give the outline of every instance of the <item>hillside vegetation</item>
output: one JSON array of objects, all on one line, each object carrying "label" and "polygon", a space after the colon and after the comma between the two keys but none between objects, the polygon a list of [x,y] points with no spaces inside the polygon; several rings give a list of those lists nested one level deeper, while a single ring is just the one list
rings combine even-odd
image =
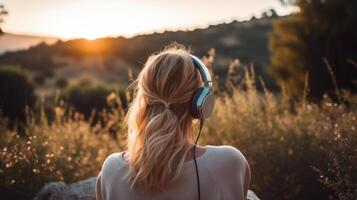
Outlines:
[{"label": "hillside vegetation", "polygon": [[[342,101],[338,103],[332,102],[327,95],[319,104],[307,101],[305,97],[298,101],[291,101],[291,97],[284,95],[274,96],[268,89],[262,94],[257,91],[253,70],[243,66],[231,64],[229,68],[240,68],[243,72],[243,78],[233,84],[231,80],[236,80],[233,73],[226,85],[230,88],[229,92],[217,90],[217,101],[213,116],[209,118],[204,128],[200,144],[232,145],[241,150],[249,161],[253,173],[251,188],[263,199],[284,199],[288,200],[309,199],[326,199],[330,196],[334,199],[353,199],[357,198],[356,182],[357,152],[355,148],[357,144],[356,120],[357,116],[357,96],[346,93],[341,96]],[[96,110],[102,119],[93,124],[92,118],[86,121],[83,115],[68,107],[63,101],[58,101],[50,108],[54,114],[52,118],[47,117],[43,103],[38,114],[27,109],[27,123],[24,136],[13,129],[9,129],[5,117],[0,120],[0,191],[4,199],[27,199],[31,197],[43,187],[45,183],[52,181],[64,181],[68,183],[85,179],[97,175],[106,156],[113,152],[124,150],[125,146],[126,131],[123,127],[123,122],[126,110],[124,100],[114,92],[107,97],[108,108],[104,110]],[[204,59],[210,68],[214,58],[214,51],[210,51],[210,57]],[[130,100],[132,94],[129,89],[126,94],[126,99]]]},{"label": "hillside vegetation", "polygon": [[[79,75],[87,74],[87,75],[109,83],[117,83],[126,84],[128,68],[131,68],[134,74],[138,72],[148,56],[159,50],[164,46],[174,41],[185,45],[192,48],[193,52],[200,56],[204,55],[210,48],[215,48],[218,53],[216,58],[215,69],[216,74],[224,78],[227,67],[233,58],[239,58],[242,63],[254,63],[258,75],[263,77],[268,81],[268,86],[273,85],[271,80],[266,77],[263,67],[269,63],[268,40],[268,35],[272,28],[272,22],[275,18],[268,18],[256,19],[242,22],[234,21],[230,23],[215,25],[202,29],[196,29],[192,31],[167,31],[163,33],[156,33],[144,35],[140,35],[130,38],[119,37],[115,38],[104,38],[91,41],[83,39],[78,39],[66,41],[59,41],[53,45],[49,45],[42,43],[27,50],[6,53],[0,56],[0,64],[14,65],[18,65],[29,71],[32,76],[42,76],[46,79],[53,80],[59,79],[64,77],[71,80],[77,79]],[[54,90],[56,85],[50,85]]]},{"label": "hillside vegetation", "polygon": [[23,35],[8,33],[3,33],[0,37],[0,55],[8,51],[17,51],[22,49],[26,49],[32,46],[35,46],[42,42],[44,42],[48,44],[53,44],[59,39],[57,38],[50,37],[34,36]]}]

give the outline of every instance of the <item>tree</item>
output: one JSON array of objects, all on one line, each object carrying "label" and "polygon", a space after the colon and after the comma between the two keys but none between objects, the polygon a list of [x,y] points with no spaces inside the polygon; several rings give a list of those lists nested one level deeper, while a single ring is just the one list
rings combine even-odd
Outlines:
[{"label": "tree", "polygon": [[274,9],[270,9],[268,10],[263,12],[261,16],[263,18],[274,18],[279,17],[279,16]]},{"label": "tree", "polygon": [[[8,11],[6,10],[4,5],[2,4],[0,4],[0,25],[4,22],[3,16],[7,15],[8,13]],[[3,32],[0,26],[0,34],[0,35],[4,33]]]},{"label": "tree", "polygon": [[270,42],[269,46],[271,54],[271,61],[270,72],[275,76],[279,83],[284,84],[292,94],[297,95],[302,94],[305,84],[305,77],[309,77],[308,82],[311,96],[320,97],[325,93],[335,93],[336,86],[333,82],[332,73],[335,78],[339,88],[345,88],[357,93],[356,85],[354,82],[357,76],[357,71],[354,65],[357,58],[357,1],[353,0],[280,0],[284,4],[294,5],[299,7],[300,11],[287,17],[275,21],[273,31],[270,37]]}]

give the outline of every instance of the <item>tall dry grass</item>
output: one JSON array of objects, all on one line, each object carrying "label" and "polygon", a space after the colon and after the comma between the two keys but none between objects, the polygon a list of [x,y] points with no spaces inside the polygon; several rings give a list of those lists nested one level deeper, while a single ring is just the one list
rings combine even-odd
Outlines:
[{"label": "tall dry grass", "polygon": [[[326,96],[320,103],[309,102],[305,96],[294,100],[283,92],[279,94],[274,94],[264,87],[264,83],[254,76],[253,68],[249,68],[236,61],[230,65],[230,73],[226,85],[226,91],[217,90],[217,101],[213,116],[209,118],[205,125],[201,140],[201,145],[210,144],[220,145],[225,144],[233,145],[242,151],[247,158],[252,169],[252,188],[263,199],[325,199],[329,197],[333,199],[357,199],[356,185],[357,181],[357,133],[356,128],[357,106],[357,97],[346,92],[341,92],[340,102],[334,102]],[[39,118],[29,112],[25,136],[20,136],[14,131],[7,128],[5,119],[0,120],[0,191],[3,198],[31,198],[46,182],[63,180],[68,183],[94,176],[99,172],[102,163],[106,156],[113,152],[123,150],[125,145],[125,131],[122,126],[123,118],[125,114],[124,110],[120,109],[120,100],[114,93],[107,98],[113,109],[101,112],[102,120],[94,125],[89,121],[85,121],[80,114],[72,111],[68,112],[62,102],[53,108],[55,115],[54,120],[50,122],[42,111]],[[214,61],[214,51],[210,51],[209,56],[203,59],[211,68]],[[257,84],[262,84],[264,92],[257,91]]]},{"label": "tall dry grass", "polygon": [[93,126],[91,122],[84,120],[84,116],[71,110],[67,114],[63,103],[54,108],[55,117],[53,122],[49,122],[42,111],[38,120],[30,111],[27,115],[27,122],[25,130],[25,135],[22,136],[14,131],[7,128],[7,123],[5,119],[2,119],[0,125],[0,186],[1,196],[7,199],[30,199],[45,183],[53,181],[62,181],[69,183],[85,179],[89,177],[97,175],[105,158],[111,153],[123,149],[124,141],[118,133],[117,138],[113,138],[113,132],[119,128],[120,123],[117,121],[122,119],[122,112],[113,110],[100,113],[103,119],[102,123],[98,123]]}]

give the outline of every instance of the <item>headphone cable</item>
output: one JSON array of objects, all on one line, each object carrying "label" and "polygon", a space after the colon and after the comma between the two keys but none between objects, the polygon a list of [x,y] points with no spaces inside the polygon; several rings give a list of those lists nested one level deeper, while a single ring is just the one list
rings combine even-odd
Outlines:
[{"label": "headphone cable", "polygon": [[198,200],[201,200],[200,188],[200,184],[199,175],[198,166],[197,164],[195,151],[197,143],[198,143],[198,140],[200,136],[203,126],[204,121],[202,118],[200,121],[199,132],[193,147],[193,153],[195,166],[196,172],[197,181],[198,193]]}]

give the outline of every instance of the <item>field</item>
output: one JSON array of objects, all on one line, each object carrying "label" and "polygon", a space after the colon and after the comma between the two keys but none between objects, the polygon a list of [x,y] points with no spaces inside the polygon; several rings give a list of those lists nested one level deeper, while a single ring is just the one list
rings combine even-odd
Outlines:
[{"label": "field", "polygon": [[[112,153],[126,150],[127,130],[125,123],[126,115],[134,94],[133,83],[150,55],[161,51],[170,46],[182,48],[201,58],[212,74],[216,103],[212,116],[205,121],[199,145],[231,145],[239,149],[248,161],[252,172],[251,189],[263,200],[307,200],[311,199],[352,200],[357,198],[357,0],[298,0],[234,1],[229,2],[215,1],[206,2],[173,0],[169,2],[148,0],[139,2],[103,0],[50,1],[30,0],[25,4],[19,0],[10,0],[0,4],[0,199],[8,200],[34,199],[41,189],[54,182],[62,186],[91,178],[95,180],[106,157]],[[57,187],[44,195],[47,199],[52,198],[54,190],[62,190]],[[198,131],[198,124],[195,120],[194,130]]]},{"label": "field", "polygon": [[[252,172],[252,180],[251,189],[256,192],[261,199],[326,199],[330,197],[334,199],[354,199],[357,195],[356,181],[357,159],[357,133],[356,129],[357,107],[357,96],[341,91],[338,100],[333,100],[326,95],[320,102],[309,101],[308,84],[304,93],[298,98],[292,98],[287,90],[279,94],[274,94],[264,87],[264,82],[255,76],[252,68],[233,63],[229,66],[230,71],[239,70],[243,72],[240,77],[232,72],[225,83],[225,90],[216,88],[217,100],[213,116],[206,122],[200,141],[200,145],[210,144],[217,145],[226,144],[235,146],[243,152],[249,162]],[[70,183],[92,177],[97,175],[106,156],[113,152],[124,150],[126,134],[123,122],[126,110],[122,108],[124,103],[116,93],[111,93],[107,98],[108,107],[106,109],[93,111],[92,116],[95,111],[101,120],[93,120],[94,116],[87,118],[70,107],[62,100],[57,100],[49,107],[45,101],[41,102],[38,110],[27,109],[26,126],[21,130],[8,128],[8,120],[2,116],[0,123],[0,186],[2,199],[30,199],[47,183],[53,181],[62,181]],[[205,62],[210,66],[214,59],[214,53]],[[47,109],[52,110],[53,116],[47,116]],[[130,99],[131,92],[128,90],[125,96]],[[257,91],[258,86],[264,88],[263,92]]]}]

